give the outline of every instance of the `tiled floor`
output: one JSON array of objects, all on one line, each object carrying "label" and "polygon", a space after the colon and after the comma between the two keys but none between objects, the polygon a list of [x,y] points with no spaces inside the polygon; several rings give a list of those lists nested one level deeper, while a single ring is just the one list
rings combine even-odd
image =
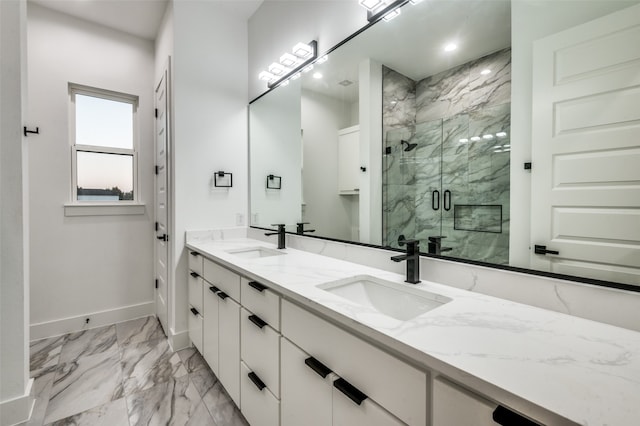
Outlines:
[{"label": "tiled floor", "polygon": [[35,407],[31,420],[23,425],[32,426],[52,425],[103,426],[174,425],[205,425],[226,426],[247,425],[246,421],[198,352],[190,347],[173,354],[155,317],[147,317],[114,325],[31,342],[31,375],[34,379]]}]

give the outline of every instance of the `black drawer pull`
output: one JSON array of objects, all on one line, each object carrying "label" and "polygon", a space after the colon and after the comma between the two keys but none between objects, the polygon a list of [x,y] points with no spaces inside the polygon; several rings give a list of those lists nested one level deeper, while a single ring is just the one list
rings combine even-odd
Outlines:
[{"label": "black drawer pull", "polygon": [[195,251],[191,251],[190,254],[195,257],[199,256],[199,253]]},{"label": "black drawer pull", "polygon": [[268,287],[265,286],[255,281],[251,281],[247,284],[251,287],[260,292],[261,292],[268,288]]},{"label": "black drawer pull", "polygon": [[220,292],[220,289],[215,286],[210,286],[209,289],[211,292],[215,294],[216,293]]},{"label": "black drawer pull", "polygon": [[266,386],[254,372],[247,373],[249,378],[260,391],[262,391]]},{"label": "black drawer pull", "polygon": [[192,314],[196,316],[200,314],[199,313],[198,310],[192,307],[191,306],[190,310]]},{"label": "black drawer pull", "polygon": [[494,421],[500,425],[505,426],[542,426],[514,412],[503,406],[498,406],[494,411],[492,416]]},{"label": "black drawer pull", "polygon": [[225,292],[221,291],[217,293],[217,296],[223,300],[227,298],[228,297],[229,297]]},{"label": "black drawer pull", "polygon": [[190,275],[195,278],[198,278],[199,276],[199,274],[195,272],[191,272]]},{"label": "black drawer pull", "polygon": [[340,378],[334,381],[333,386],[336,388],[358,405],[360,405],[368,397],[358,389],[342,378]]},{"label": "black drawer pull", "polygon": [[328,374],[329,374],[333,371],[313,357],[308,357],[310,358],[305,359],[305,364],[315,372],[323,378],[326,378]]},{"label": "black drawer pull", "polygon": [[259,328],[262,329],[267,323],[257,316],[255,315],[250,315],[248,318],[249,320]]}]

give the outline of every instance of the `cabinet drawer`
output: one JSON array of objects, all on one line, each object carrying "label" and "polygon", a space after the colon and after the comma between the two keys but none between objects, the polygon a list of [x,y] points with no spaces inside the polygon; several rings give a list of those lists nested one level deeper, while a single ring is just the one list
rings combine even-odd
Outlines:
[{"label": "cabinet drawer", "polygon": [[189,337],[193,344],[200,353],[202,353],[203,333],[203,318],[199,311],[195,308],[193,306],[189,306],[188,321],[188,327]]},{"label": "cabinet drawer", "polygon": [[196,308],[200,313],[203,313],[203,279],[198,275],[192,275],[194,274],[198,274],[194,271],[190,271],[188,278],[188,302],[191,306]]},{"label": "cabinet drawer", "polygon": [[380,349],[333,325],[302,308],[283,299],[282,306],[282,334],[310,355],[321,360],[324,364],[401,420],[411,425],[425,425],[427,421],[427,374],[411,366]]},{"label": "cabinet drawer", "polygon": [[280,407],[279,402],[269,390],[265,387],[260,390],[257,385],[253,382],[249,376],[252,372],[245,363],[241,363],[241,395],[242,401],[241,410],[250,425],[271,426],[278,426],[280,421],[279,416]]},{"label": "cabinet drawer", "polygon": [[433,383],[433,424],[440,426],[456,426],[466,424],[472,424],[478,426],[499,426],[499,424],[494,422],[492,418],[493,412],[497,405],[491,402],[469,392],[440,378],[436,378]]},{"label": "cabinet drawer", "polygon": [[240,406],[240,306],[233,300],[229,296],[223,299],[219,297],[218,309],[219,331],[218,342],[219,342],[218,351],[218,356],[219,372],[218,377],[227,392],[237,406]]},{"label": "cabinet drawer", "polygon": [[[280,393],[280,341],[280,334],[275,331],[268,325],[263,325],[255,315],[243,308],[241,310],[241,357],[248,367],[258,375],[274,395],[279,399]],[[252,319],[257,322],[257,324],[252,321]]]},{"label": "cabinet drawer", "polygon": [[229,270],[213,262],[208,259],[204,259],[204,271],[203,275],[205,280],[217,287],[239,303],[240,300],[240,276]]},{"label": "cabinet drawer", "polygon": [[278,294],[257,282],[242,278],[241,281],[241,304],[256,315],[260,317],[276,330],[280,331],[280,298]]},{"label": "cabinet drawer", "polygon": [[[369,398],[366,399],[358,405],[336,388],[333,388],[333,426],[351,426],[356,425],[379,426],[401,426],[405,424],[400,421]],[[471,425],[476,426],[476,423],[471,422],[465,424],[461,423],[456,426]],[[437,426],[441,426],[440,424],[434,423]]]},{"label": "cabinet drawer", "polygon": [[188,259],[188,266],[190,270],[196,273],[201,276],[203,275],[203,256],[199,253],[197,251],[189,250]]},{"label": "cabinet drawer", "polygon": [[213,287],[205,282],[204,287],[203,303],[205,312],[203,328],[203,350],[202,354],[207,363],[217,377],[219,373],[219,364],[218,360],[219,352],[219,310],[218,303],[219,299],[215,293],[211,291]]}]

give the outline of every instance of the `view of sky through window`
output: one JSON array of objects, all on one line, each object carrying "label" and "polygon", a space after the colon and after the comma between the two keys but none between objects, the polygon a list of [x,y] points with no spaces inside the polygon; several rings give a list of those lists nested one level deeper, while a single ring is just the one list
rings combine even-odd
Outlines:
[{"label": "view of sky through window", "polygon": [[129,149],[133,149],[133,104],[78,94],[75,98],[76,106],[76,144]]}]

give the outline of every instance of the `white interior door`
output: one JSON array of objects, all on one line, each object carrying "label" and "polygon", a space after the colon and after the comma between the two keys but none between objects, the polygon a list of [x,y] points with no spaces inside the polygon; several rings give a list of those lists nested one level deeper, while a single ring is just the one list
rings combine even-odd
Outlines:
[{"label": "white interior door", "polygon": [[156,291],[155,296],[156,314],[166,334],[168,330],[168,308],[169,246],[169,200],[167,164],[168,158],[167,152],[168,146],[168,68],[168,64],[156,89],[155,96],[156,109],[155,132],[155,153],[156,159],[155,182],[155,227],[156,231],[155,248],[155,256]]},{"label": "white interior door", "polygon": [[[534,45],[533,71],[532,226],[532,267],[538,269],[640,286],[640,4],[537,41]],[[534,254],[534,245],[542,245],[560,254]]]}]

